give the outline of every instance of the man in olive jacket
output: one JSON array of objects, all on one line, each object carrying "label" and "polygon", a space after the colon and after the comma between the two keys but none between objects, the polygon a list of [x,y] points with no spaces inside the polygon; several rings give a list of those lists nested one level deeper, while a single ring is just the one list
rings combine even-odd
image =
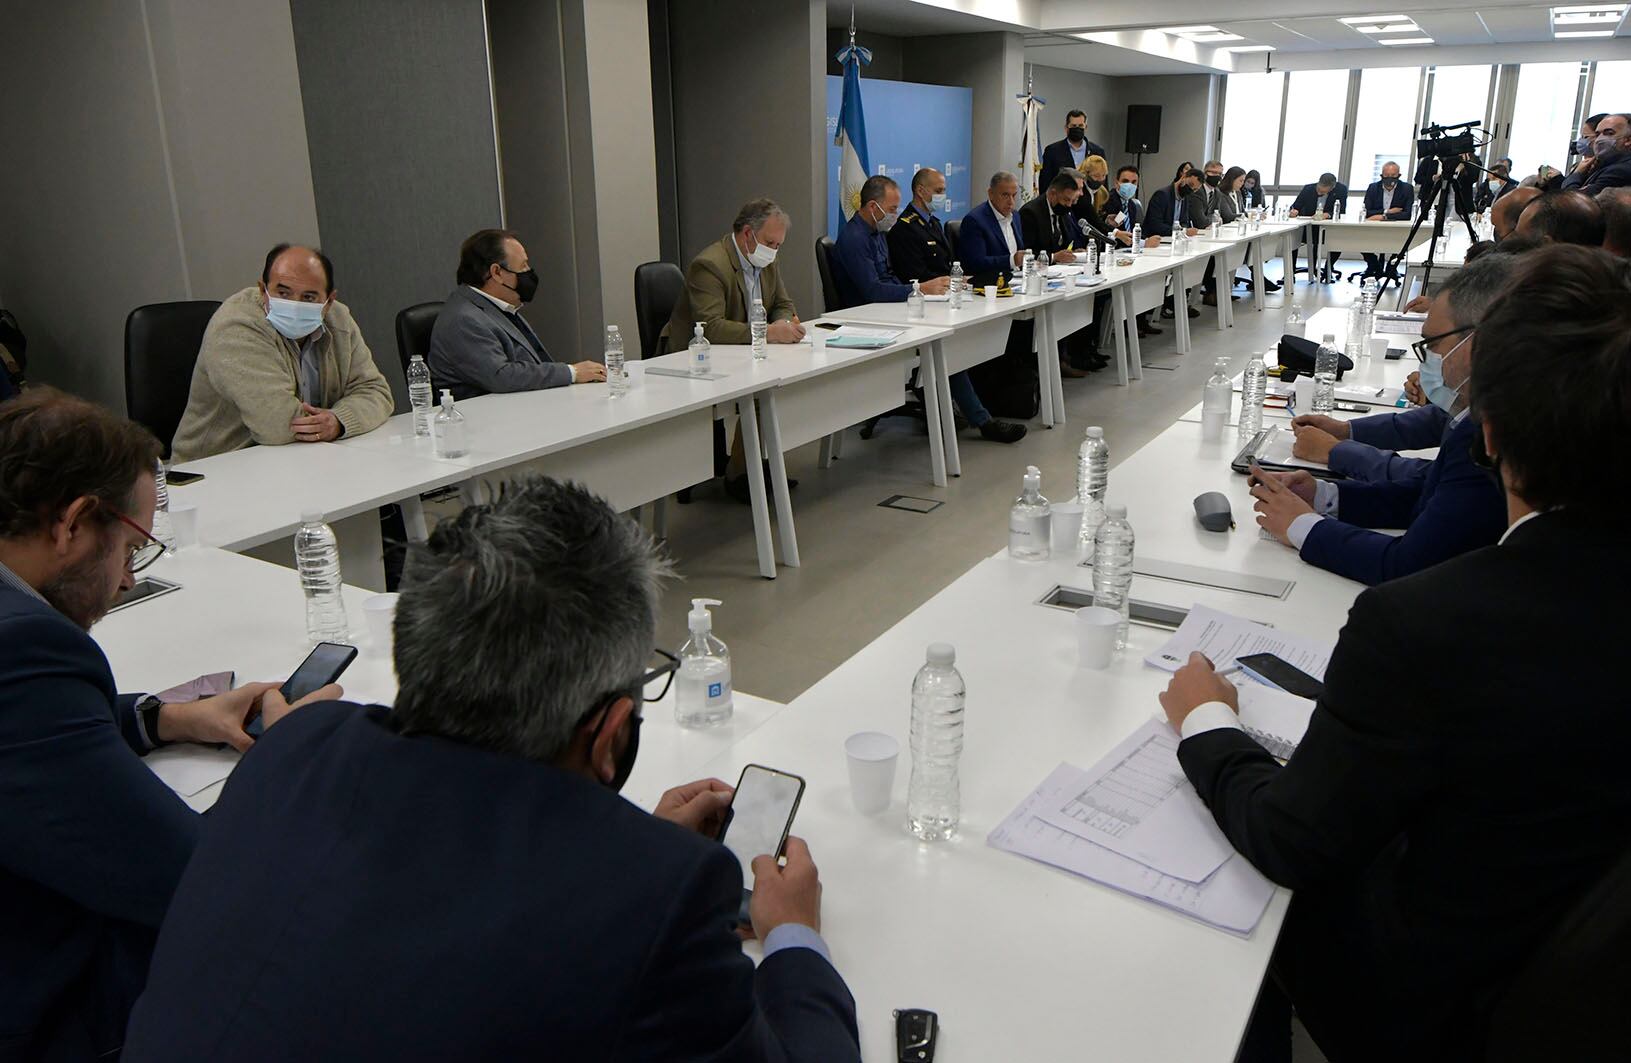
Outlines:
[{"label": "man in olive jacket", "polygon": [[260,283],[227,298],[208,324],[193,375],[188,403],[172,445],[173,459],[182,462],[259,444],[278,445],[293,442],[324,442],[373,430],[385,422],[394,410],[394,397],[348,309],[336,300],[331,261],[317,249],[280,244],[268,254]]}]

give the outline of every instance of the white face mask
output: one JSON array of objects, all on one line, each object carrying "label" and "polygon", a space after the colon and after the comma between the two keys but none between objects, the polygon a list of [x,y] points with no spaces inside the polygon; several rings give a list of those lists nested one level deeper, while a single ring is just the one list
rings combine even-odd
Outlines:
[{"label": "white face mask", "polygon": [[936,213],[944,211],[947,207],[947,196],[943,193],[939,193],[931,196],[930,201],[930,207],[931,211]]},{"label": "white face mask", "polygon": [[746,255],[747,259],[755,268],[764,269],[773,263],[777,255],[777,249],[768,247],[762,243],[756,243],[755,248]]}]

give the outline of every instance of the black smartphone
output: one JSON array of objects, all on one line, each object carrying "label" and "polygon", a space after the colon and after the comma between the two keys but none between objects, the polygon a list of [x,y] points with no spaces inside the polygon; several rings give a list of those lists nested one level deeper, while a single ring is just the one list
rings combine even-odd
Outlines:
[{"label": "black smartphone", "polygon": [[741,866],[744,885],[738,921],[746,925],[753,879],[752,862],[756,857],[768,854],[780,859],[805,786],[805,780],[799,776],[750,763],[742,771],[718,838],[737,858]]},{"label": "black smartphone", "polygon": [[1405,355],[1405,348],[1395,348],[1389,347],[1385,354],[1385,360],[1399,360]]},{"label": "black smartphone", "polygon": [[191,484],[204,479],[206,475],[178,469],[171,469],[167,471],[166,478],[167,485],[176,486]]},{"label": "black smartphone", "polygon": [[[280,693],[286,702],[291,704],[339,678],[358,654],[357,647],[345,644],[322,642],[317,645],[280,688]],[[257,716],[246,728],[246,732],[258,738],[264,731],[263,717]]]},{"label": "black smartphone", "polygon": [[1276,655],[1268,653],[1258,653],[1237,657],[1236,662],[1243,671],[1258,681],[1299,697],[1317,699],[1323,691],[1322,682]]}]

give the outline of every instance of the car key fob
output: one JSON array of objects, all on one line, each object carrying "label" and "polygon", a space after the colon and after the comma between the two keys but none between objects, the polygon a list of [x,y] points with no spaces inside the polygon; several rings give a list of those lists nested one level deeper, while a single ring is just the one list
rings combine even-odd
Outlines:
[{"label": "car key fob", "polygon": [[937,1013],[923,1009],[903,1009],[893,1012],[896,1022],[897,1056],[899,1063],[933,1063],[939,1027]]}]

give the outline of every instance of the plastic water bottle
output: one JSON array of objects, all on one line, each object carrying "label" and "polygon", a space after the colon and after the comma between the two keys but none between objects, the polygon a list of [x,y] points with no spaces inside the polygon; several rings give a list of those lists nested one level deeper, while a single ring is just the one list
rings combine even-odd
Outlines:
[{"label": "plastic water bottle", "polygon": [[1369,348],[1368,340],[1375,328],[1375,310],[1379,295],[1379,290],[1376,278],[1368,277],[1362,280],[1360,305],[1362,314],[1361,329],[1362,336],[1366,339],[1365,347],[1367,356]]},{"label": "plastic water bottle", "polygon": [[1214,371],[1204,386],[1202,414],[1202,440],[1208,442],[1216,442],[1222,439],[1232,401],[1233,390],[1227,360],[1220,358],[1215,361]]},{"label": "plastic water bottle", "polygon": [[762,360],[768,357],[767,342],[767,332],[768,328],[766,312],[761,298],[754,298],[749,309],[749,321],[753,359]]},{"label": "plastic water bottle", "polygon": [[151,530],[154,537],[166,545],[167,549],[174,544],[173,526],[168,511],[168,500],[167,472],[162,459],[157,459],[155,463],[156,506]]},{"label": "plastic water bottle", "polygon": [[431,375],[424,357],[416,352],[410,360],[406,373],[410,403],[413,413],[414,435],[420,438],[430,438],[432,434],[432,420],[434,416],[434,396]]},{"label": "plastic water bottle", "polygon": [[1327,332],[1324,336],[1323,340],[1316,354],[1314,379],[1315,384],[1312,413],[1330,414],[1334,409],[1336,379],[1341,358],[1335,346],[1335,334]]},{"label": "plastic water bottle", "polygon": [[346,642],[349,638],[349,627],[341,592],[342,579],[337,538],[320,511],[307,511],[302,514],[302,524],[294,538],[296,564],[305,598],[307,634],[315,642]]},{"label": "plastic water bottle", "polygon": [[455,408],[453,396],[450,389],[442,389],[441,408],[433,420],[433,437],[435,456],[439,458],[456,458],[465,456],[468,452],[465,418]]},{"label": "plastic water bottle", "polygon": [[1221,232],[1221,217],[1219,211],[1214,211],[1211,216],[1209,230],[1210,228],[1210,238],[1216,240],[1220,238]]},{"label": "plastic water bottle", "polygon": [[1285,321],[1285,333],[1299,337],[1304,335],[1306,326],[1303,309],[1300,299],[1294,299]]},{"label": "plastic water bottle", "polygon": [[955,666],[955,649],[948,643],[935,643],[927,648],[926,662],[913,679],[910,736],[912,763],[908,797],[907,831],[924,842],[953,838],[960,819],[960,793],[958,762],[962,751],[966,686]]},{"label": "plastic water bottle", "polygon": [[711,615],[707,607],[723,604],[718,600],[698,598],[692,600],[693,607],[688,616],[690,637],[678,652],[680,663],[676,677],[675,710],[677,723],[687,727],[709,727],[721,724],[732,718],[733,700],[730,654],[724,643],[712,634]]},{"label": "plastic water bottle", "polygon": [[1107,488],[1110,451],[1101,426],[1087,427],[1085,437],[1078,454],[1078,486],[1077,501],[1084,506],[1079,544],[1083,553],[1091,556],[1097,531],[1105,518],[1105,495]]},{"label": "plastic water bottle", "polygon": [[1131,254],[1137,256],[1143,254],[1143,236],[1140,224],[1135,223],[1131,232],[1132,241],[1131,248]]},{"label": "plastic water bottle", "polygon": [[1255,353],[1243,373],[1241,414],[1239,420],[1239,436],[1244,440],[1249,440],[1261,430],[1267,381],[1266,367],[1262,353]]},{"label": "plastic water bottle", "polygon": [[1125,648],[1130,614],[1130,590],[1132,578],[1135,536],[1123,504],[1108,505],[1106,518],[1096,534],[1093,556],[1093,578],[1094,604],[1120,611],[1121,618],[1116,637],[1117,650]]},{"label": "plastic water bottle", "polygon": [[692,376],[707,376],[711,369],[711,345],[704,335],[704,325],[700,322],[695,322],[693,336],[688,346],[688,368]]},{"label": "plastic water bottle", "polygon": [[1095,239],[1089,242],[1087,249],[1085,264],[1085,274],[1095,276],[1101,274],[1101,258],[1097,240]]},{"label": "plastic water bottle", "polygon": [[1045,561],[1051,556],[1051,504],[1040,492],[1040,470],[1035,466],[1028,466],[1022,482],[1022,491],[1011,508],[1009,522],[1009,553],[1012,558],[1023,561]]},{"label": "plastic water bottle", "polygon": [[953,262],[950,273],[949,281],[950,309],[961,309],[964,304],[965,275],[960,262]]},{"label": "plastic water bottle", "polygon": [[[925,315],[925,299],[920,287],[920,282],[915,279],[911,282],[911,290],[907,298],[907,319],[914,321],[923,320]],[[755,338],[755,358],[760,357],[758,345],[759,341]]]},{"label": "plastic water bottle", "polygon": [[623,342],[618,326],[607,325],[605,335],[604,362],[608,392],[611,398],[621,397],[627,393],[629,386]]}]

